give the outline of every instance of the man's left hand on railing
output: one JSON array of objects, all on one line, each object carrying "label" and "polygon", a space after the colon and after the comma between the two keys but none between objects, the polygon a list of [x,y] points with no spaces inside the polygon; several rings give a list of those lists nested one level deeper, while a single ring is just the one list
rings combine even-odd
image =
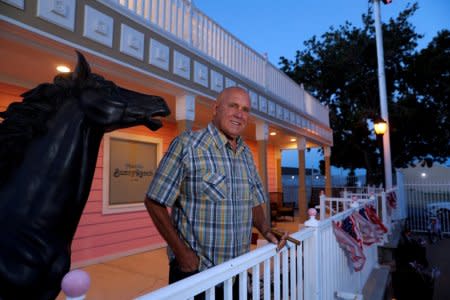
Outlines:
[{"label": "man's left hand on railing", "polygon": [[281,250],[286,244],[286,242],[288,238],[288,232],[276,230],[274,230],[273,229],[266,232],[264,237],[270,242],[277,245],[277,251]]},{"label": "man's left hand on railing", "polygon": [[277,245],[277,250],[282,249],[285,245],[288,238],[288,232],[273,231],[267,221],[265,217],[264,211],[261,205],[259,205],[253,208],[253,224],[259,231],[265,239],[272,243]]}]

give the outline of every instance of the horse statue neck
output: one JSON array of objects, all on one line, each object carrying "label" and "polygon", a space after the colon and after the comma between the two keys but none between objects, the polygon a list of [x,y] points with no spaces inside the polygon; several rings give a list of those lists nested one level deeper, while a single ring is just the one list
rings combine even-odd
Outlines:
[{"label": "horse statue neck", "polygon": [[[95,169],[95,165],[102,136],[104,131],[88,123],[75,101],[66,100],[55,115],[47,121],[47,134],[31,142],[21,166],[14,172],[10,180],[14,182],[21,182],[21,185],[33,187],[32,189],[18,189],[11,185],[6,185],[0,192],[1,198],[8,198],[13,192],[16,202],[0,202],[0,214],[13,213],[15,218],[23,219],[27,223],[37,218],[45,218],[45,222],[40,222],[36,220],[38,224],[45,224],[47,230],[61,230],[70,224],[70,232],[74,233],[78,222],[68,222],[68,218],[79,219],[85,204],[89,191]],[[4,206],[15,205],[14,209]],[[41,199],[37,203],[35,199]],[[58,198],[57,203],[54,198]]]}]

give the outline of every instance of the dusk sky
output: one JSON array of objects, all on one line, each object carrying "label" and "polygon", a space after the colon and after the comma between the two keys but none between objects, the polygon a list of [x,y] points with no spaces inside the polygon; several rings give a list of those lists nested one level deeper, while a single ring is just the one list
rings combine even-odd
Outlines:
[{"label": "dusk sky", "polygon": [[[261,54],[267,53],[271,63],[278,67],[279,57],[284,56],[289,59],[294,59],[296,50],[302,50],[304,41],[308,40],[315,35],[319,37],[329,30],[330,26],[338,27],[348,21],[357,28],[362,26],[362,14],[367,13],[369,5],[369,0],[314,0],[310,1],[300,0],[285,0],[281,1],[259,0],[228,0],[224,1],[202,0],[192,0],[196,7],[246,44]],[[450,0],[418,0],[419,8],[410,20],[415,27],[417,33],[424,34],[424,38],[419,43],[419,48],[426,47],[439,30],[450,29]],[[409,5],[415,2],[401,0],[394,0],[390,5],[381,4],[381,11],[382,21],[386,22],[389,18],[394,18]],[[295,149],[290,151],[283,151],[283,165],[297,167],[299,163]],[[306,159],[307,167],[318,167],[319,155],[312,153],[308,153]]]},{"label": "dusk sky", "polygon": [[[367,12],[369,5],[368,0],[315,0],[311,1],[299,0],[284,0],[280,1],[264,0],[228,0],[224,1],[202,0],[193,0],[194,5],[200,10],[219,24],[225,29],[255,50],[260,53],[267,53],[270,60],[274,65],[278,65],[279,57],[284,56],[288,58],[294,58],[296,50],[303,48],[303,42],[310,39],[314,35],[319,36],[326,32],[332,25],[336,28],[348,21],[359,28],[362,24],[361,15]],[[410,20],[416,28],[417,32],[425,35],[419,46],[424,47],[440,29],[450,29],[450,0],[418,0],[419,8]],[[390,5],[381,4],[381,14],[383,23],[391,17],[395,17],[409,5],[415,2],[401,0],[394,0]]]}]

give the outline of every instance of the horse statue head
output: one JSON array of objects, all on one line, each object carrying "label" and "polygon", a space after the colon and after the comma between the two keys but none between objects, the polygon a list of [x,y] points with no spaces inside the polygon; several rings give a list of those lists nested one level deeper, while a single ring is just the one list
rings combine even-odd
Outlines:
[{"label": "horse statue head", "polygon": [[0,113],[0,164],[0,241],[0,299],[52,299],[58,295],[62,278],[70,270],[70,248],[77,227],[89,195],[101,140],[105,132],[138,125],[144,125],[153,131],[163,126],[159,118],[170,115],[169,107],[161,97],[142,94],[122,88],[98,75],[91,72],[89,65],[81,53],[77,52],[78,62],[74,72],[55,76],[53,84],[43,83],[22,95],[23,101],[10,104],[6,111]]}]

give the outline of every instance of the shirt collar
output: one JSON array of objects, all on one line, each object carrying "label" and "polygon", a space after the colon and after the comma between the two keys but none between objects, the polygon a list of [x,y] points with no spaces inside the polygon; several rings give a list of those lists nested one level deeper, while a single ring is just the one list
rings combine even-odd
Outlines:
[{"label": "shirt collar", "polygon": [[[227,145],[230,147],[231,146],[228,139],[227,138],[211,121],[208,125],[208,129],[212,136],[216,144],[219,148],[223,147]],[[241,151],[245,145],[241,137],[239,136],[238,135],[236,142],[237,147],[236,148],[236,153]]]}]

